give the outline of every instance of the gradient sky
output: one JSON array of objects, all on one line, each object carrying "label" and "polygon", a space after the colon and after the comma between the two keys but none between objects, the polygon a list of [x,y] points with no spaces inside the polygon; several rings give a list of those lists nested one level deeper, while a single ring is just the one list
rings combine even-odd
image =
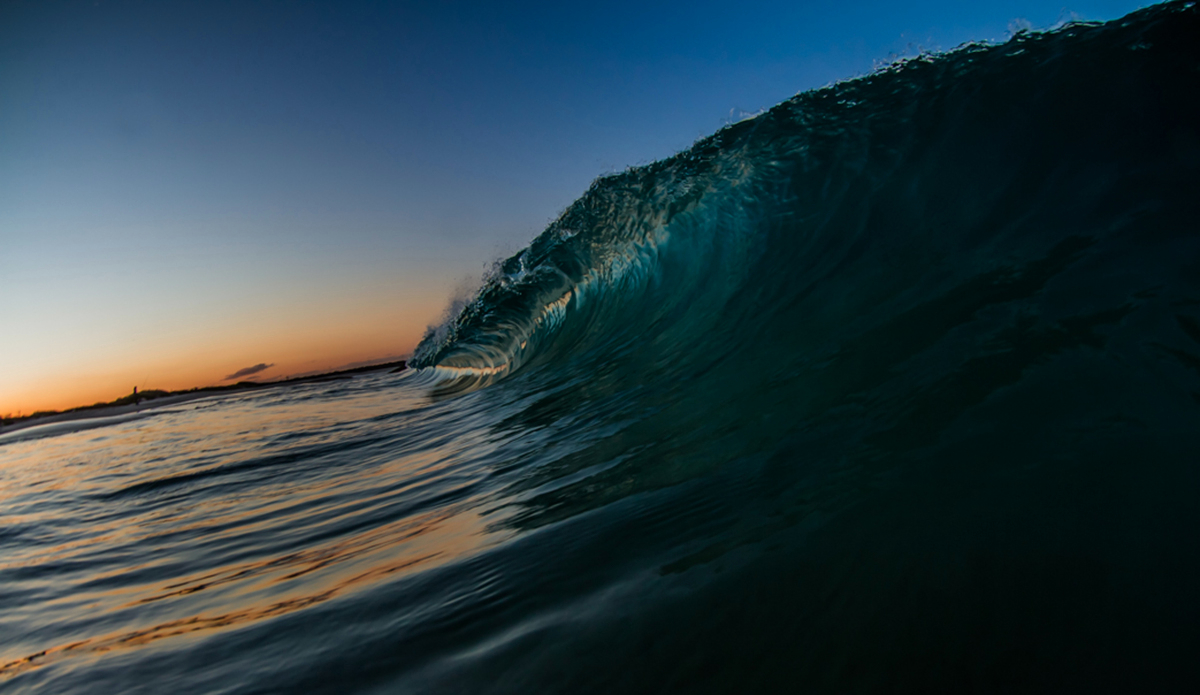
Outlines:
[{"label": "gradient sky", "polygon": [[479,277],[492,260],[520,249],[599,175],[669,156],[724,125],[806,90],[870,71],[875,65],[924,49],[948,49],[968,40],[1004,40],[1015,26],[1049,27],[1066,19],[1113,19],[1148,3],[1113,0],[867,2],[505,3],[68,2],[8,0],[0,4],[0,408],[1,413],[68,407],[118,397],[133,387],[171,389],[213,384],[243,367],[273,362],[264,379],[408,353],[462,283]]}]

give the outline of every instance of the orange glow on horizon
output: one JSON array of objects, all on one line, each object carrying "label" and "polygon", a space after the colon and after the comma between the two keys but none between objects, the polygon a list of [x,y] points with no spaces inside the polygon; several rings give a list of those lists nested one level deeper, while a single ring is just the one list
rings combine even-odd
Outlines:
[{"label": "orange glow on horizon", "polygon": [[[242,316],[211,330],[196,329],[185,335],[150,335],[127,338],[105,354],[100,350],[62,365],[20,369],[0,377],[0,415],[27,415],[37,411],[63,410],[110,401],[129,394],[136,385],[139,391],[155,389],[173,391],[253,380],[270,381],[304,373],[330,371],[360,362],[404,358],[412,352],[429,324],[436,320],[444,306],[444,296],[434,295],[416,304],[411,296],[402,308],[384,301],[362,303],[346,311],[330,311],[330,307],[310,307],[317,316],[299,311],[283,316]],[[225,377],[262,362],[274,366],[250,376],[229,380]]]},{"label": "orange glow on horizon", "polygon": [[243,365],[228,370],[207,365],[178,365],[171,375],[165,378],[150,378],[134,376],[138,372],[127,369],[104,374],[68,375],[62,379],[48,380],[40,387],[12,394],[0,408],[1,415],[27,415],[39,411],[60,411],[110,401],[130,394],[135,385],[139,391],[156,390],[175,391],[231,384],[241,381],[272,381],[312,372],[332,371],[361,362],[405,359],[415,345],[415,341],[405,350],[388,349],[382,346],[374,353],[345,351],[340,353],[326,354],[299,361],[275,361],[272,368],[251,376],[230,380],[223,378],[233,371],[250,365]]}]

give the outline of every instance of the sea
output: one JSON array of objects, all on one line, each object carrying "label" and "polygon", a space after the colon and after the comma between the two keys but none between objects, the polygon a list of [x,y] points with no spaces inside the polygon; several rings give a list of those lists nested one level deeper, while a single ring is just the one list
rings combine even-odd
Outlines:
[{"label": "sea", "polygon": [[1106,23],[1078,23],[909,59],[788,100],[662,161],[601,178],[524,250],[498,263],[476,296],[424,338],[407,371],[212,396],[95,424],[0,435],[0,693],[984,693],[1200,692],[1200,7],[1176,0]]}]

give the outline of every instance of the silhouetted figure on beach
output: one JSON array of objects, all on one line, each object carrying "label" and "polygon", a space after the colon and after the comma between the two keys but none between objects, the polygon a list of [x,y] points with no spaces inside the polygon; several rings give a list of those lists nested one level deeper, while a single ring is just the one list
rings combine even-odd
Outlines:
[{"label": "silhouetted figure on beach", "polygon": [[138,395],[138,389],[134,385],[132,394],[133,398],[133,402],[136,407],[140,402],[140,398]]}]

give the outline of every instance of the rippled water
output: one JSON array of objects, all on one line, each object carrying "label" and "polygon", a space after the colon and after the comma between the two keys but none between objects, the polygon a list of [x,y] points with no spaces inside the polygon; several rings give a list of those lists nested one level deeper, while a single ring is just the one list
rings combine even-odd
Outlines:
[{"label": "rippled water", "polygon": [[1189,692],[1196,689],[1200,628],[1200,72],[1200,8],[1171,1],[1104,25],[1081,25],[913,60],[868,77],[801,95],[665,161],[599,180],[528,248],[501,264],[477,297],[417,349],[418,370],[189,402],[87,430],[0,439],[0,692],[491,692]]},{"label": "rippled water", "polygon": [[[202,683],[235,683],[267,666],[255,658],[210,668],[202,655],[206,640],[231,638],[243,648],[257,640],[251,633],[327,603],[345,602],[401,578],[458,562],[504,540],[504,533],[488,534],[478,508],[487,475],[464,450],[486,457],[488,442],[428,431],[446,416],[438,406],[424,406],[402,377],[380,377],[195,402],[159,410],[132,422],[4,446],[0,508],[4,511],[0,567],[4,674],[32,686],[47,678],[55,689],[109,684],[115,693],[139,686],[155,692],[174,679],[157,664],[174,663]],[[129,674],[132,664],[143,664],[144,675]],[[304,663],[275,664],[285,673]]]}]

